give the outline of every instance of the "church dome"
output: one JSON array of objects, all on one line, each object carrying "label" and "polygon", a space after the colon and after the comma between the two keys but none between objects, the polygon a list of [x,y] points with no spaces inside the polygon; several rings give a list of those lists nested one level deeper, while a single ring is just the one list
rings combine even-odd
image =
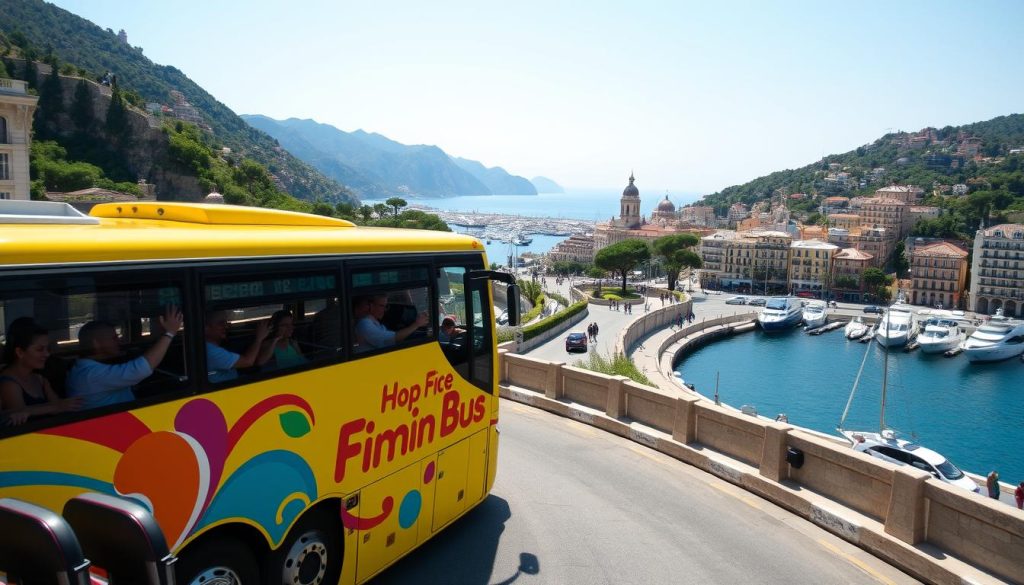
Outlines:
[{"label": "church dome", "polygon": [[634,184],[634,177],[631,172],[629,179],[629,185],[624,189],[623,193],[623,197],[639,197],[639,193],[638,189]]},{"label": "church dome", "polygon": [[664,200],[660,202],[657,207],[657,211],[662,212],[675,213],[675,207],[673,203],[669,199],[667,193]]}]

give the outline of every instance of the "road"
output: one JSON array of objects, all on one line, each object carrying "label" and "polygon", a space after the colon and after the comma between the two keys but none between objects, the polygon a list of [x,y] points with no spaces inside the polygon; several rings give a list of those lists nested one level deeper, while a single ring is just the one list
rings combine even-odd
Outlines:
[{"label": "road", "polygon": [[901,584],[918,582],[889,565],[788,512],[722,480],[635,443],[531,407],[503,400],[500,425],[502,436],[496,485],[487,500],[426,544],[375,579],[372,584],[586,584],[670,583],[677,584]]}]

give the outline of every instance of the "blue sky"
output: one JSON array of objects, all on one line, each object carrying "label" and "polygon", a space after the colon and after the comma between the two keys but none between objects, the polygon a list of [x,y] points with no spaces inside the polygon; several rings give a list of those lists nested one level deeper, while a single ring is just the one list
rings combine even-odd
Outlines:
[{"label": "blue sky", "polygon": [[155,62],[179,68],[235,112],[314,119],[346,130],[365,129],[408,144],[436,144],[448,152],[526,176],[545,175],[570,188],[621,188],[631,169],[644,192],[707,193],[778,170],[803,166],[828,154],[848,151],[889,131],[968,123],[1024,111],[1023,2],[808,2],[534,1],[349,1],[179,0],[172,2],[93,0],[57,0],[53,3],[106,28],[127,30],[129,41]]}]

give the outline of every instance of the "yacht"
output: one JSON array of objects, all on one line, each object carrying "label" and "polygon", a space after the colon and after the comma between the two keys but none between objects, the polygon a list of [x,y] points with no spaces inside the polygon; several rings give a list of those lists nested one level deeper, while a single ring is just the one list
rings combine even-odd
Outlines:
[{"label": "yacht", "polygon": [[855,340],[864,336],[869,331],[869,325],[863,321],[862,316],[858,316],[849,322],[844,329],[844,334],[847,339]]},{"label": "yacht", "polygon": [[958,347],[964,340],[965,336],[963,331],[956,320],[939,316],[933,316],[927,320],[917,338],[921,351],[925,353],[941,353]]},{"label": "yacht", "polygon": [[918,326],[914,319],[913,314],[909,306],[898,300],[885,313],[877,326],[874,339],[881,345],[885,347],[899,347],[903,346],[918,334]]},{"label": "yacht", "polygon": [[941,481],[968,491],[981,494],[981,487],[967,476],[955,465],[939,453],[917,444],[899,438],[897,432],[887,428],[879,432],[865,432],[842,430],[840,431],[852,444],[853,449],[885,461],[898,465],[908,465],[928,472]]},{"label": "yacht", "polygon": [[989,321],[983,324],[963,342],[961,346],[968,359],[973,362],[987,362],[1004,360],[1024,353],[1024,322],[1012,320],[1004,316],[1001,308]]},{"label": "yacht", "polygon": [[827,319],[826,309],[826,305],[824,301],[810,301],[803,307],[802,317],[807,329],[814,329],[825,324]]},{"label": "yacht", "polygon": [[775,297],[768,300],[757,316],[757,321],[764,331],[776,331],[786,329],[796,325],[801,321],[803,312],[800,301],[793,297]]}]

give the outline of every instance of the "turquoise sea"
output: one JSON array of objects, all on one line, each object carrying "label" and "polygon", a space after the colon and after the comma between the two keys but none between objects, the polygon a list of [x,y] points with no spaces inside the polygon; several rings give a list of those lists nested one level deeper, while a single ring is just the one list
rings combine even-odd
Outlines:
[{"label": "turquoise sea", "polygon": [[[713,397],[718,373],[720,401],[735,407],[752,404],[761,415],[773,418],[780,413],[787,413],[790,423],[834,435],[865,352],[868,359],[845,426],[849,429],[878,430],[884,351],[877,343],[863,344],[845,340],[842,329],[814,337],[796,329],[787,333],[770,335],[757,330],[715,342],[693,352],[675,369],[704,396]],[[1024,365],[1018,358],[993,364],[972,364],[962,356],[952,358],[898,350],[889,354],[886,424],[906,437],[941,453],[963,469],[982,475],[997,469],[1003,481],[1014,485],[1024,479]],[[742,362],[742,369],[728,366]]]}]

